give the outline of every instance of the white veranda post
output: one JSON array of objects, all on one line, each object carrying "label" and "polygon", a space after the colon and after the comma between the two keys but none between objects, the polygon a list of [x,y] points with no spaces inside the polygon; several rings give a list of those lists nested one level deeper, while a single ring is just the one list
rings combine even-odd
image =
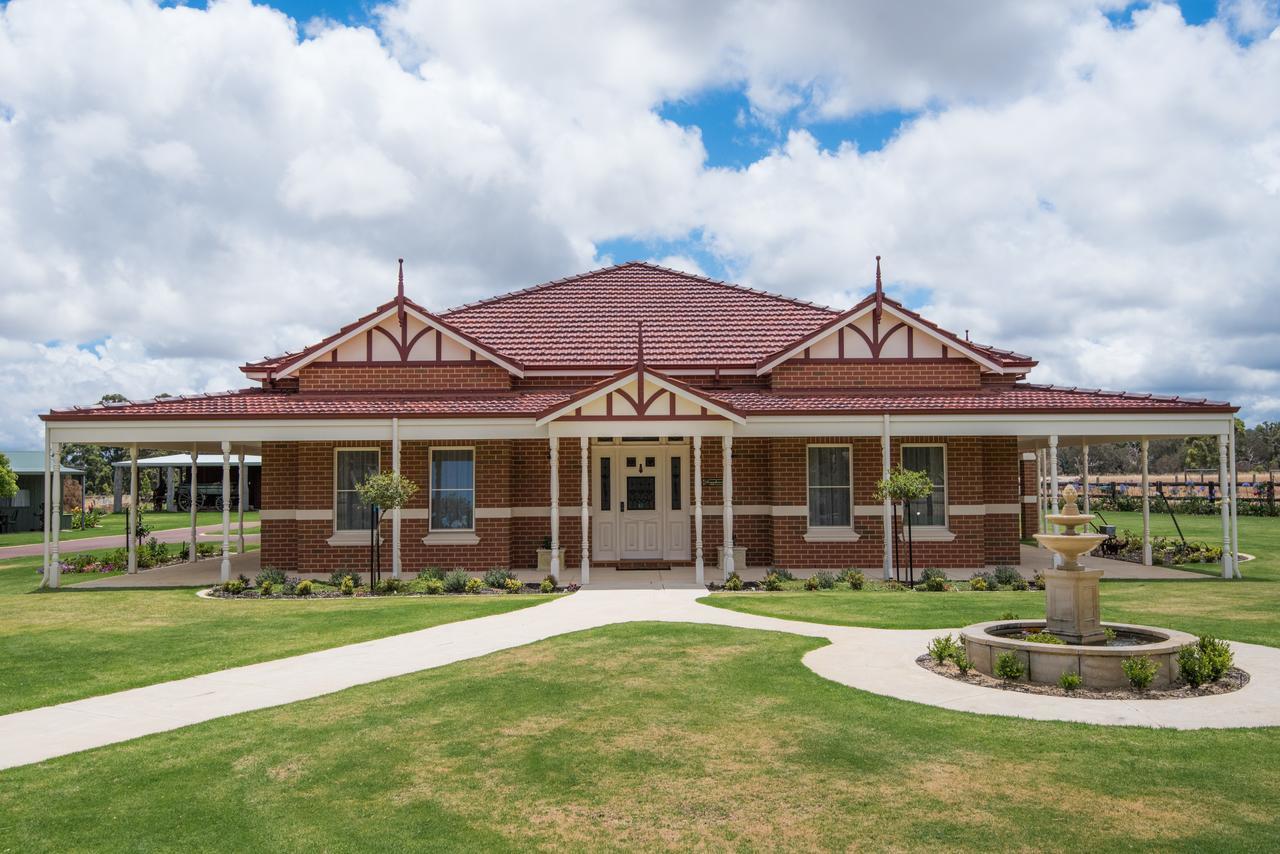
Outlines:
[{"label": "white veranda post", "polygon": [[52,538],[49,573],[50,587],[57,588],[60,584],[60,537],[62,498],[61,453],[61,443],[55,441],[51,446],[52,458],[52,467],[50,491],[45,502],[51,507],[52,517]]},{"label": "white veranda post", "polygon": [[1082,444],[1082,454],[1081,471],[1083,498],[1083,506],[1085,515],[1090,514],[1091,510],[1091,505],[1089,489],[1089,444],[1086,442]]},{"label": "white veranda post", "polygon": [[244,518],[246,505],[247,479],[245,464],[245,455],[242,450],[238,455],[237,460],[238,492],[238,540],[237,553],[241,554],[245,553],[245,537]]},{"label": "white veranda post", "polygon": [[1233,418],[1230,422],[1229,454],[1230,458],[1231,534],[1231,542],[1232,570],[1234,578],[1243,578],[1239,568],[1238,513],[1239,498],[1238,493],[1238,465],[1236,455],[1235,423]]},{"label": "white veranda post", "polygon": [[230,443],[224,440],[221,445],[222,451],[222,553],[220,569],[220,578],[223,583],[230,580],[230,498],[231,488],[230,465]]},{"label": "white veranda post", "polygon": [[732,447],[733,441],[731,436],[723,436],[722,440],[723,498],[723,553],[722,564],[725,581],[737,570],[734,564],[733,512]]},{"label": "white veranda post", "polygon": [[198,474],[198,450],[194,445],[191,452],[191,458],[189,492],[190,508],[189,506],[190,525],[189,561],[195,562],[198,556],[197,539],[197,514],[198,492],[197,488]]},{"label": "white veranda post", "polygon": [[43,514],[43,583],[47,586],[51,586],[51,542],[50,519],[50,506],[49,497],[51,493],[51,447],[47,430],[46,431],[43,464],[42,496]]},{"label": "white veranda post", "polygon": [[129,495],[130,501],[127,536],[128,544],[128,573],[133,574],[138,572],[137,552],[138,540],[137,533],[138,521],[138,447],[136,443],[130,445],[130,478]]},{"label": "white veranda post", "polygon": [[1225,433],[1218,436],[1219,444],[1219,490],[1222,531],[1222,574],[1224,578],[1231,578],[1233,574],[1233,562],[1231,554],[1230,513],[1230,485],[1228,471],[1228,437]]},{"label": "white veranda post", "polygon": [[1152,553],[1150,527],[1149,441],[1143,437],[1140,446],[1141,468],[1142,515],[1143,565],[1152,566]]},{"label": "white veranda post", "polygon": [[702,439],[701,435],[694,435],[693,440],[694,514],[695,538],[695,583],[699,585],[705,585],[705,573],[703,543],[702,467]]},{"label": "white veranda post", "polygon": [[589,437],[580,437],[580,480],[581,502],[581,547],[580,570],[580,584],[585,585],[589,583],[590,566],[589,568],[590,492]]},{"label": "white veranda post", "polygon": [[[402,515],[400,507],[396,507],[392,511],[392,578],[400,578],[402,574],[401,535]],[[398,426],[398,418],[392,418],[392,471],[399,476],[401,469],[401,444]]]},{"label": "white veranda post", "polygon": [[[1046,514],[1044,497],[1045,491],[1045,484],[1044,469],[1045,461],[1043,449],[1037,449],[1035,453],[1036,471],[1036,498],[1037,524],[1038,531],[1048,533],[1046,521]],[[1041,544],[1039,548],[1045,548]]]},{"label": "white veranda post", "polygon": [[[1049,435],[1048,440],[1048,452],[1047,450],[1049,473],[1050,509],[1053,514],[1058,514],[1059,510],[1058,455],[1058,435]],[[1060,556],[1054,552],[1052,563],[1055,568],[1061,564]],[[1059,529],[1056,524],[1053,529],[1053,533],[1058,533]]]},{"label": "white veranda post", "polygon": [[[890,497],[886,494],[883,499],[882,515],[883,550],[882,563],[883,578],[888,581],[893,575],[893,509]],[[886,481],[889,477],[890,465],[890,445],[891,441],[890,426],[890,416],[885,414],[882,421],[881,449],[882,453],[882,467],[881,478]]]},{"label": "white veranda post", "polygon": [[550,522],[551,540],[550,573],[556,583],[559,584],[561,569],[559,547],[559,489],[558,466],[558,448],[559,438],[551,437],[549,441],[550,485]]}]

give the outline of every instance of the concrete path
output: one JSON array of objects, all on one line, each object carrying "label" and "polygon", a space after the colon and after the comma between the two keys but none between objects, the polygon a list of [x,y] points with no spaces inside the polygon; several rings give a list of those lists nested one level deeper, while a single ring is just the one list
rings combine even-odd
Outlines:
[{"label": "concrete path", "polygon": [[[61,554],[104,548],[126,547],[125,537],[122,533],[117,534],[60,541],[59,550]],[[22,557],[43,555],[43,542],[31,544],[0,547],[0,560]],[[186,527],[156,531],[152,535],[161,543],[178,543],[190,540],[190,529]],[[215,537],[220,541],[222,528],[221,524],[197,526],[198,536],[205,538]],[[258,533],[258,522],[252,524],[255,534],[248,533],[250,523],[246,523],[246,541],[257,541]],[[238,537],[238,529],[233,519],[231,536],[234,543]]]},{"label": "concrete path", "polygon": [[170,730],[229,715],[296,702],[367,683],[437,667],[568,633],[617,623],[648,621],[699,623],[784,632],[829,640],[831,644],[807,654],[802,661],[824,678],[867,691],[953,710],[1047,720],[1065,720],[1108,725],[1135,724],[1183,729],[1280,726],[1280,649],[1233,643],[1238,663],[1254,677],[1248,686],[1232,694],[1181,700],[1134,702],[1062,698],[985,689],[942,677],[918,667],[914,661],[938,630],[906,631],[828,626],[749,615],[697,603],[703,588],[661,589],[585,590],[535,607],[82,700],[0,716],[0,768],[16,766]]}]

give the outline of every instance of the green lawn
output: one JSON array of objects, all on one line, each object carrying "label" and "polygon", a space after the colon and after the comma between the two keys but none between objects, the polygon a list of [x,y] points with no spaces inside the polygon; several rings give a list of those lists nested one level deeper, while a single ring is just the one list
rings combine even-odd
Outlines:
[{"label": "green lawn", "polygon": [[[1241,565],[1245,580],[1199,579],[1184,581],[1104,581],[1101,593],[1103,618],[1108,620],[1168,626],[1199,634],[1211,634],[1241,641],[1280,646],[1280,518],[1240,517],[1240,550],[1258,557]],[[1043,615],[1043,593],[1035,592],[1020,593],[1007,591],[992,593],[856,592],[842,589],[834,591],[758,593],[715,593],[701,601],[711,605],[754,614],[832,624],[895,628],[944,628],[998,618],[1008,610],[1027,618]],[[1178,517],[1187,538],[1221,542],[1221,530],[1219,517]],[[1106,513],[1107,520],[1120,528],[1141,529],[1140,513]],[[1168,516],[1152,515],[1152,533],[1174,536],[1174,529]],[[1200,572],[1219,575],[1220,566],[1191,567]]]},{"label": "green lawn", "polygon": [[194,589],[148,590],[75,590],[76,584],[102,575],[64,575],[64,590],[38,592],[40,557],[0,562],[0,714],[12,712],[410,631],[444,623],[517,609],[547,601],[548,596],[521,596],[377,598],[300,601],[207,600],[196,597]]},{"label": "green lawn", "polygon": [[[99,527],[85,530],[64,530],[59,533],[61,541],[103,536],[120,536],[123,540],[127,519],[127,513],[107,514],[103,519]],[[188,528],[190,523],[190,514],[146,511],[143,520],[153,531]],[[16,545],[23,545],[42,542],[43,536],[42,531],[0,533],[0,547]],[[222,513],[214,511],[198,511],[196,523],[200,526],[222,524]],[[259,525],[259,511],[246,511],[245,516],[246,531],[252,526],[256,530]],[[231,518],[233,532],[237,530],[238,514],[232,511]]]},{"label": "green lawn", "polygon": [[946,711],[859,692],[819,678],[799,662],[821,640],[719,627],[640,623],[606,627],[278,708],[237,716],[0,773],[0,837],[22,851],[126,850],[441,851],[692,849],[773,850],[1273,851],[1280,847],[1280,730],[1175,732],[1008,720]]}]

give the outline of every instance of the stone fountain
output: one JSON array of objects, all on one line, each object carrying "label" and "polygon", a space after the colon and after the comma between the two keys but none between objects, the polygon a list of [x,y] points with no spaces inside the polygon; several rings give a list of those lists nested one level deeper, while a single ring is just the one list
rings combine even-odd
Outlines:
[{"label": "stone fountain", "polygon": [[1103,570],[1083,568],[1078,559],[1091,551],[1106,539],[1105,535],[1075,530],[1096,518],[1078,511],[1076,490],[1069,484],[1063,492],[1064,505],[1061,512],[1047,515],[1047,520],[1066,529],[1064,533],[1036,533],[1034,538],[1049,550],[1062,558],[1061,567],[1044,570],[1046,598],[1046,630],[1070,644],[1102,644],[1106,639],[1100,616],[1099,585]]}]

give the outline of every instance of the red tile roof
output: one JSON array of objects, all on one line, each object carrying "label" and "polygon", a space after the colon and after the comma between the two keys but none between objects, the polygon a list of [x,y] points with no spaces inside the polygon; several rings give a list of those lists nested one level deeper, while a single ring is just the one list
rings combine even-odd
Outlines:
[{"label": "red tile roof", "polygon": [[551,282],[442,312],[441,317],[478,341],[533,368],[624,368],[637,362],[637,324],[644,322],[645,360],[655,367],[746,366],[820,327],[839,314],[826,307],[645,263],[633,262]]},{"label": "red tile roof", "polygon": [[[49,420],[116,419],[222,419],[337,417],[363,418],[418,417],[537,417],[573,399],[573,391],[556,389],[477,395],[368,395],[304,393],[251,389],[230,392],[56,410],[43,417]],[[923,414],[1100,412],[1123,413],[1180,412],[1234,412],[1229,404],[1212,401],[1016,383],[973,391],[936,390],[907,393],[869,390],[853,394],[821,390],[784,392],[755,389],[699,389],[700,393],[743,415],[780,414],[872,414],[907,412]]]}]

